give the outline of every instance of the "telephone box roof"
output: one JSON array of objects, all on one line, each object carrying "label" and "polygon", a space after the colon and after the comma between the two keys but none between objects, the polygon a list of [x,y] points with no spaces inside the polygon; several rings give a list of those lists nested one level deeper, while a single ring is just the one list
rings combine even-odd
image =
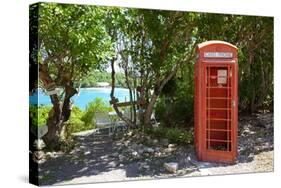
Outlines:
[{"label": "telephone box roof", "polygon": [[235,49],[237,49],[237,47],[227,42],[222,41],[218,40],[212,40],[210,41],[209,41],[198,44],[198,48],[200,49],[210,45],[218,44],[222,44],[226,45]]}]

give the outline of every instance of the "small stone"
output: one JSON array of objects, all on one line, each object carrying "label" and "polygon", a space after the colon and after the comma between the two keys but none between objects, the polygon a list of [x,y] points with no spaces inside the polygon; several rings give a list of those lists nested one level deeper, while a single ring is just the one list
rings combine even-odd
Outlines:
[{"label": "small stone", "polygon": [[104,155],[104,156],[99,157],[102,159],[107,159],[108,157],[108,155]]},{"label": "small stone", "polygon": [[138,157],[138,153],[139,152],[136,151],[132,152],[132,156],[136,157],[137,155]]},{"label": "small stone", "polygon": [[117,157],[119,155],[116,151],[115,153],[112,153],[111,156],[113,157]]},{"label": "small stone", "polygon": [[126,157],[123,155],[119,155],[119,159],[120,161],[124,161]]},{"label": "small stone", "polygon": [[131,131],[127,133],[127,136],[132,136],[133,134],[133,132]]},{"label": "small stone", "polygon": [[160,150],[160,147],[156,147],[153,149],[157,152],[161,151]]},{"label": "small stone", "polygon": [[156,152],[155,155],[157,157],[159,157],[163,154],[160,152]]},{"label": "small stone", "polygon": [[160,141],[161,145],[166,146],[170,145],[169,144],[169,140],[167,139],[161,139]]},{"label": "small stone", "polygon": [[158,144],[158,140],[156,139],[155,139],[151,142],[154,144]]},{"label": "small stone", "polygon": [[175,173],[178,169],[178,163],[174,162],[169,162],[171,163],[164,163],[164,166],[166,170],[172,173]]},{"label": "small stone", "polygon": [[168,148],[175,148],[176,146],[176,144],[168,144]]},{"label": "small stone", "polygon": [[140,155],[144,153],[144,150],[143,149],[139,149],[138,152]]},{"label": "small stone", "polygon": [[37,150],[41,150],[46,146],[43,140],[41,139],[37,139],[36,141],[35,139],[34,145]]},{"label": "small stone", "polygon": [[165,153],[169,153],[174,151],[176,149],[174,148],[165,148],[164,151]]},{"label": "small stone", "polygon": [[143,168],[148,170],[150,167],[149,165],[144,165]]},{"label": "small stone", "polygon": [[139,146],[135,143],[133,143],[131,147],[133,149],[137,149]]},{"label": "small stone", "polygon": [[124,145],[127,146],[130,144],[130,141],[128,140],[124,142]]},{"label": "small stone", "polygon": [[55,156],[54,152],[47,152],[46,154],[46,158],[55,158]]},{"label": "small stone", "polygon": [[118,162],[114,161],[112,161],[108,163],[109,166],[113,168],[117,167],[118,166]]},{"label": "small stone", "polygon": [[92,170],[92,174],[95,174],[96,175],[100,173],[98,170]]},{"label": "small stone", "polygon": [[138,144],[138,147],[141,148],[143,147],[143,144],[139,143],[141,144]]},{"label": "small stone", "polygon": [[147,147],[148,148],[144,148],[144,152],[151,153],[155,152],[154,151],[154,149]]},{"label": "small stone", "polygon": [[148,164],[146,162],[142,162],[140,163],[139,164],[139,169],[149,169],[150,168]]},{"label": "small stone", "polygon": [[36,151],[35,153],[34,151],[34,155],[37,160],[39,160],[43,159],[44,156],[44,152],[42,151]]},{"label": "small stone", "polygon": [[248,157],[250,158],[254,158],[254,153],[250,153]]}]

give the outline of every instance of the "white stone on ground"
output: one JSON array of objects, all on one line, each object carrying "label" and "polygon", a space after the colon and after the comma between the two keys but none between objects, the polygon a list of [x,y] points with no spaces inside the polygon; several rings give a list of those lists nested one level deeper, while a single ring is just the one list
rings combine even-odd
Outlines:
[{"label": "white stone on ground", "polygon": [[169,162],[171,163],[164,163],[164,167],[165,167],[167,171],[174,173],[178,170],[178,163],[174,162]]}]

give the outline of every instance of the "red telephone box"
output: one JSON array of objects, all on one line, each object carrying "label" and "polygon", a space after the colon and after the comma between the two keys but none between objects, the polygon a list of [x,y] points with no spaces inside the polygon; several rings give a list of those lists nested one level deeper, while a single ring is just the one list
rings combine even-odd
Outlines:
[{"label": "red telephone box", "polygon": [[237,47],[229,43],[221,41],[208,41],[198,45],[197,50],[197,61],[195,65],[195,84],[194,107],[195,139],[195,146],[198,159],[204,161],[231,163],[235,163],[237,155],[237,138],[238,116],[238,72],[237,51]]}]

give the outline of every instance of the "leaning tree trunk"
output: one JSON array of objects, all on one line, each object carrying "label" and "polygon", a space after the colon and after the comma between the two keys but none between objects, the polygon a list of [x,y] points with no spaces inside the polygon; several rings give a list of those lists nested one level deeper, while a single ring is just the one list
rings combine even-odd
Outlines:
[{"label": "leaning tree trunk", "polygon": [[159,95],[161,92],[163,88],[166,84],[176,73],[178,69],[179,65],[177,65],[174,69],[174,70],[169,73],[162,81],[156,83],[156,86],[150,100],[145,113],[144,120],[144,125],[147,126],[151,126],[151,114],[152,116],[154,106],[157,100]]},{"label": "leaning tree trunk", "polygon": [[151,98],[145,113],[144,122],[145,126],[150,126],[151,122],[151,117],[153,110],[153,108],[155,104],[158,97],[158,95],[154,93]]}]

